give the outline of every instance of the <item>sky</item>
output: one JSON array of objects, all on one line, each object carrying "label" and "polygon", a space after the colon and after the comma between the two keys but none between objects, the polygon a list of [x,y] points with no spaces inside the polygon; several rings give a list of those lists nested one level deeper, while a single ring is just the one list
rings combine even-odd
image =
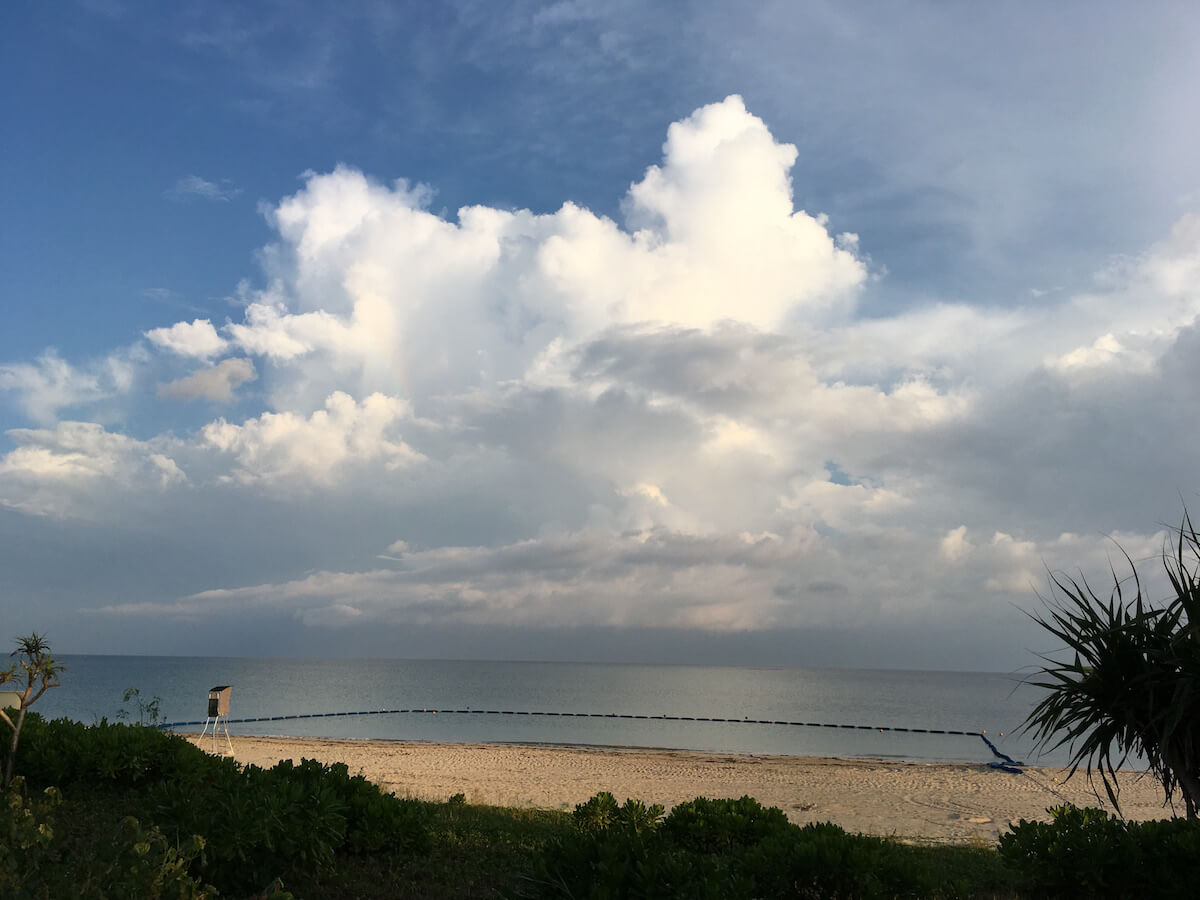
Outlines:
[{"label": "sky", "polygon": [[1193,448],[1200,445],[1200,122],[1195,115],[1200,8],[1188,3],[880,3],[546,2],[146,3],[7,4],[0,16],[0,621],[7,636],[43,630],[61,653],[487,658],[1020,671],[1051,646],[1030,618],[1055,571],[1109,581],[1133,559],[1155,597],[1162,542],[1199,489]]}]

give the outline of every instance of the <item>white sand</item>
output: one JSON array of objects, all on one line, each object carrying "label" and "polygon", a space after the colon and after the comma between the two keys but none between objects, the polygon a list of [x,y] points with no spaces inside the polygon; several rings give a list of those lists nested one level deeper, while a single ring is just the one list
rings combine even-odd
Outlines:
[{"label": "white sand", "polygon": [[[1063,785],[1064,771],[1029,767],[1023,775],[1013,775],[977,765],[719,754],[701,752],[504,745],[471,745],[384,741],[234,737],[233,744],[237,760],[267,767],[284,758],[346,763],[352,774],[361,774],[398,795],[441,801],[461,791],[473,803],[569,810],[602,789],[612,792],[620,802],[629,796],[667,807],[699,796],[731,798],[749,794],[766,805],[782,808],[794,822],[831,821],[851,831],[936,842],[994,841],[1001,830],[1020,818],[1047,819],[1046,808],[1068,800],[1078,805],[1109,806],[1094,796],[1082,772]],[[1122,773],[1121,809],[1129,819],[1169,817],[1154,779]]]}]

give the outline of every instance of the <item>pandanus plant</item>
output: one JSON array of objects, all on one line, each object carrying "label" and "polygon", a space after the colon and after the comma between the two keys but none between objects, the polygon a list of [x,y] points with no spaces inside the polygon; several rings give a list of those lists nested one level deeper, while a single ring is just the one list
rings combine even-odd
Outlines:
[{"label": "pandanus plant", "polygon": [[1119,785],[1115,773],[1132,758],[1140,757],[1163,788],[1165,806],[1181,795],[1189,819],[1200,814],[1200,537],[1185,509],[1181,524],[1164,543],[1162,560],[1174,595],[1159,603],[1147,601],[1133,561],[1124,553],[1132,575],[1124,580],[1110,567],[1113,587],[1106,599],[1097,594],[1082,574],[1078,580],[1052,573],[1050,598],[1043,598],[1046,613],[1032,617],[1064,644],[1069,662],[1048,654],[1030,682],[1047,692],[1022,725],[1043,751],[1067,745],[1071,753],[1070,778],[1083,765],[1094,791],[1097,772],[1111,803],[1119,811]]},{"label": "pandanus plant", "polygon": [[59,685],[59,678],[64,667],[50,655],[50,646],[44,637],[35,632],[28,636],[17,639],[17,649],[10,655],[17,660],[4,670],[0,670],[0,688],[9,683],[16,689],[11,692],[18,695],[18,704],[13,710],[15,717],[10,716],[7,710],[0,708],[0,720],[11,729],[11,740],[3,774],[2,787],[7,788],[12,781],[15,761],[22,727],[29,707],[49,689]]}]

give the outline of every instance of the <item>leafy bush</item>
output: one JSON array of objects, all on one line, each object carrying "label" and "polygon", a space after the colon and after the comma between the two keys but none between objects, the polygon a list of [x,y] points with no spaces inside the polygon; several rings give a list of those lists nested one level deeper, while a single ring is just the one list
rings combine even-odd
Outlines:
[{"label": "leafy bush", "polygon": [[726,799],[711,800],[702,797],[676,806],[664,822],[664,830],[675,845],[702,853],[729,853],[737,848],[756,845],[769,837],[789,834],[793,828],[783,811],[773,807],[764,807],[756,800],[747,795],[738,800]]},{"label": "leafy bush", "polygon": [[1123,821],[1102,810],[1065,805],[1051,809],[1052,823],[1022,821],[1000,839],[1000,852],[1005,861],[1020,872],[1030,893],[1042,896],[1075,898],[1134,896],[1141,897],[1179,897],[1191,895],[1200,879],[1200,821],[1188,818],[1139,823]]},{"label": "leafy bush", "polygon": [[572,815],[574,824],[581,832],[592,833],[613,828],[625,828],[637,833],[653,828],[661,820],[664,810],[658,803],[648,807],[638,799],[627,799],[624,805],[618,806],[614,796],[609,792],[599,792],[583,804],[578,804]]},{"label": "leafy bush", "polygon": [[927,897],[939,893],[925,864],[913,848],[879,837],[848,833],[832,823],[813,823],[794,830],[791,834],[770,835],[758,845],[748,848],[741,860],[741,870],[753,878],[755,893],[751,896],[772,897],[872,898]]},{"label": "leafy bush", "polygon": [[332,868],[337,852],[366,853],[386,849],[395,856],[409,857],[429,848],[423,804],[386,795],[360,775],[351,777],[345,764],[326,766],[314,760],[302,760],[298,766],[288,759],[267,770],[254,766],[241,767],[231,760],[209,758],[213,764],[199,776],[169,782],[152,792],[158,807],[160,824],[172,834],[199,833],[210,837],[201,871],[207,879],[226,891],[247,891],[282,874],[292,880]]},{"label": "leafy bush", "polygon": [[0,891],[15,891],[24,882],[38,879],[48,847],[53,839],[52,812],[61,802],[61,795],[55,787],[48,787],[39,798],[31,798],[26,791],[23,777],[18,776],[4,792],[3,805],[0,809]]},{"label": "leafy bush", "polygon": [[27,717],[22,734],[19,768],[30,784],[68,786],[75,783],[104,783],[132,787],[199,773],[211,763],[212,758],[180,736],[139,725],[110,723],[106,720],[91,726],[67,719],[46,720],[32,712]]},{"label": "leafy bush", "polygon": [[855,898],[927,896],[935,892],[931,877],[914,850],[884,839],[848,834],[834,824],[795,826],[776,808],[767,808],[747,796],[737,800],[698,799],[678,806],[660,824],[661,809],[630,800],[619,808],[611,794],[602,793],[575,808],[573,834],[551,841],[526,882],[528,895],[542,897],[623,898],[627,897],[698,898],[836,897]]},{"label": "leafy bush", "polygon": [[147,791],[156,824],[175,840],[185,843],[195,834],[208,839],[204,854],[191,858],[192,870],[223,890],[241,894],[258,889],[280,875],[307,875],[332,868],[337,853],[363,854],[385,850],[397,857],[412,857],[429,846],[424,805],[387,794],[361,776],[351,776],[344,764],[325,766],[314,760],[284,761],[270,769],[240,765],[233,759],[212,757],[179,736],[139,725],[101,723],[91,726],[64,719],[48,722],[31,713],[26,721],[21,748],[21,767],[32,785],[106,785]]},{"label": "leafy bush", "polygon": [[54,813],[61,802],[61,793],[54,787],[45,788],[40,797],[30,797],[19,777],[5,793],[3,806],[0,810],[0,897],[48,900],[66,896],[99,900],[110,897],[167,898],[174,900],[203,900],[217,895],[189,874],[189,866],[204,852],[204,839],[194,835],[179,846],[169,843],[158,828],[146,828],[134,817],[126,817],[112,841],[77,848],[55,837]]}]

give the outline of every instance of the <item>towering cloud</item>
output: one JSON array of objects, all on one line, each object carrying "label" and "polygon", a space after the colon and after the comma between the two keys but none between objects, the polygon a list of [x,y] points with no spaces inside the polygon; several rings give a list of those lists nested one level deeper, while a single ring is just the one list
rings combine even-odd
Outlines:
[{"label": "towering cloud", "polygon": [[[203,318],[146,331],[139,368],[125,367],[124,392],[159,383],[157,409],[188,423],[163,434],[58,419],[60,408],[87,411],[119,389],[102,365],[77,368],[53,355],[0,369],[0,381],[47,427],[10,432],[15,447],[0,459],[0,504],[23,515],[99,520],[100,511],[134,505],[157,541],[179,522],[179,547],[241,560],[218,572],[198,565],[181,587],[97,600],[106,617],[286,617],[315,628],[413,625],[663,628],[729,631],[816,627],[1007,629],[1047,565],[1104,565],[1111,532],[1135,555],[1154,555],[1160,521],[1195,477],[1183,448],[1200,442],[1195,402],[1200,225],[1185,217],[1163,243],[1099,275],[1091,291],[990,307],[942,302],[858,313],[870,266],[856,236],[795,205],[792,181],[805,163],[735,96],[697,110],[669,127],[662,154],[623,194],[620,222],[570,202],[547,214],[470,205],[450,214],[434,212],[431,189],[403,181],[384,184],[349,166],[313,175],[267,214],[278,238],[261,253],[263,277],[238,293],[244,308],[222,325]],[[174,402],[196,398],[230,405],[217,420],[209,405]]]},{"label": "towering cloud", "polygon": [[[661,165],[650,167],[624,198],[625,226],[573,204],[546,215],[473,206],[460,209],[454,222],[429,211],[430,191],[401,181],[388,188],[347,167],[309,178],[303,191],[283,201],[271,215],[283,240],[269,253],[269,286],[251,294],[244,320],[224,329],[233,343],[248,353],[297,365],[322,395],[347,385],[352,372],[360,390],[441,390],[516,378],[556,339],[579,341],[613,326],[637,324],[708,328],[730,319],[764,330],[847,312],[867,273],[853,235],[831,236],[823,218],[794,209],[789,173],[796,159],[795,147],[777,142],[736,96],[702,109],[670,129]],[[311,405],[319,398],[311,393],[297,397],[294,384],[279,389],[277,403]],[[149,336],[179,352],[184,336],[159,330]],[[216,342],[196,335],[192,345],[207,350]]]}]

